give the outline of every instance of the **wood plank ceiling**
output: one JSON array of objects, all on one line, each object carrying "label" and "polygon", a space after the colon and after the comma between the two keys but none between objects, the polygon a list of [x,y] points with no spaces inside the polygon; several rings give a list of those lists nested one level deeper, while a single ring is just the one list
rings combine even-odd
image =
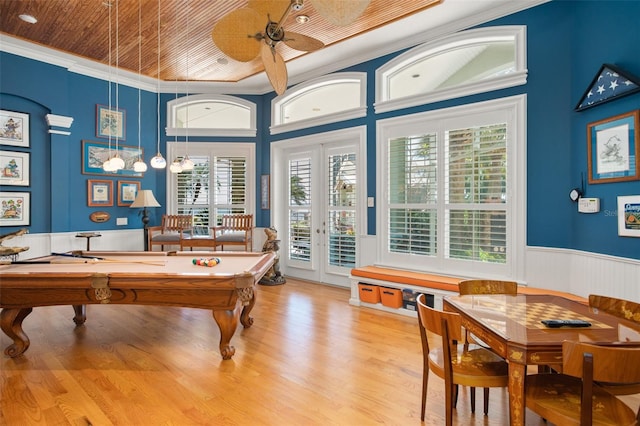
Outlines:
[{"label": "wood plank ceiling", "polygon": [[[264,70],[259,58],[249,62],[239,62],[227,57],[213,44],[211,31],[215,23],[232,10],[247,6],[247,1],[237,0],[206,1],[202,0],[110,0],[112,5],[109,9],[109,0],[0,0],[0,32],[21,39],[103,63],[138,73],[139,66],[143,75],[156,79],[159,61],[160,79],[166,81],[186,81],[237,82]],[[317,13],[313,6],[313,0],[306,0],[302,10],[292,13],[283,25],[286,30],[297,32],[317,38],[328,46],[392,22],[438,4],[442,0],[420,0],[404,1],[372,0],[361,17],[349,25],[341,27],[330,24]],[[277,48],[287,62],[304,54],[280,43]],[[37,23],[31,24],[17,18],[21,14],[29,14],[38,19]],[[305,24],[297,23],[296,15],[306,15],[311,19]],[[158,55],[158,17],[160,22],[160,55]],[[111,34],[109,23],[111,14]],[[275,21],[281,17],[271,17]]]}]

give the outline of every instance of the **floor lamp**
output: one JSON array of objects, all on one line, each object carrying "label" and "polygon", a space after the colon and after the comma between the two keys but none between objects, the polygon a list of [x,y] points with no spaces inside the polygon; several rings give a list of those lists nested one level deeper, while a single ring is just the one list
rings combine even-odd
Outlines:
[{"label": "floor lamp", "polygon": [[144,250],[146,251],[149,249],[148,244],[148,226],[149,218],[147,209],[150,207],[160,207],[160,205],[154,196],[152,190],[140,190],[137,195],[134,201],[130,206],[130,208],[143,208],[142,212],[142,221],[144,228]]}]

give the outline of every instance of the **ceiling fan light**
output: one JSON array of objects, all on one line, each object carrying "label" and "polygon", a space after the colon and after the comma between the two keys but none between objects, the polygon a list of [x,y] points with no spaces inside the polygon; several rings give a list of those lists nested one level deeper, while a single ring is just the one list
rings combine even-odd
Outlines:
[{"label": "ceiling fan light", "polygon": [[156,169],[162,169],[166,167],[166,161],[163,157],[159,151],[150,161],[150,166]]}]

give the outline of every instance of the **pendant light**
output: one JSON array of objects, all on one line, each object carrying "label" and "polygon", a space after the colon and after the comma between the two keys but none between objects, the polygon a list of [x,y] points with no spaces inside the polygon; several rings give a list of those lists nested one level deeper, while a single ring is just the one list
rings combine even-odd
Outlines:
[{"label": "pendant light", "polygon": [[[173,161],[169,167],[170,172],[176,174],[182,172],[182,166],[179,157],[176,157]],[[175,99],[177,105],[178,95],[178,74],[179,64],[178,57],[176,54],[175,67],[176,71],[175,82]],[[176,148],[178,145],[178,136],[176,131],[174,135],[174,140]],[[177,110],[176,112],[176,122],[175,127],[178,128],[178,124]],[[176,40],[180,39],[178,33],[177,34],[178,29],[176,26]],[[187,17],[188,15],[188,8],[187,10]]]},{"label": "pendant light", "polygon": [[[104,3],[109,9],[109,40],[108,53],[109,60],[108,75],[108,106],[110,112],[112,108],[112,94],[111,90],[112,82],[112,32],[111,7],[111,3]],[[103,162],[102,168],[106,172],[115,172],[116,170],[112,167],[110,159],[111,157],[111,147],[112,137],[111,130],[109,127],[108,136],[108,153],[107,160]]]},{"label": "pendant light", "polygon": [[140,86],[141,82],[141,24],[141,4],[140,0],[138,0],[138,26],[139,24],[138,33],[138,57],[139,61],[138,80],[138,153],[138,157],[136,161],[133,166],[135,172],[144,172],[147,170],[147,166],[141,157],[141,90]]},{"label": "pendant light", "polygon": [[150,161],[151,166],[157,169],[161,169],[165,168],[167,163],[160,152],[160,138],[161,140],[160,131],[160,46],[161,48],[160,39],[160,14],[161,0],[158,0],[158,21],[157,38],[158,42],[157,57],[157,153]]},{"label": "pendant light", "polygon": [[[188,153],[189,133],[189,102],[187,102],[186,107],[185,134],[185,156],[181,163],[181,171],[190,171],[194,169],[194,163],[189,157]],[[190,54],[189,31],[189,1],[187,0],[187,4],[186,33],[186,43],[187,47],[186,54],[186,81],[185,85],[186,99],[188,99],[189,95],[189,64]]]},{"label": "pendant light", "polygon": [[[116,0],[116,111],[120,110],[119,109],[119,43],[119,0]],[[120,170],[124,168],[124,160],[120,156],[118,151],[119,149],[119,137],[120,136],[116,135],[116,143],[115,154],[109,161],[111,167],[116,171]]]}]

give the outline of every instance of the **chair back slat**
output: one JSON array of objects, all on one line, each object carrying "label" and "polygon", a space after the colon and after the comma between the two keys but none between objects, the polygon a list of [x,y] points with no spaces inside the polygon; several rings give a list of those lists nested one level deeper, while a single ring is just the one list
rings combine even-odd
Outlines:
[{"label": "chair back slat", "polygon": [[449,339],[458,341],[461,340],[462,332],[461,320],[460,315],[456,313],[436,310],[425,304],[425,294],[420,294],[417,299],[418,311],[421,323],[426,330],[439,336],[443,336],[442,323],[443,318],[449,326]]},{"label": "chair back slat", "polygon": [[192,215],[163,215],[162,224],[163,232],[176,232],[188,230],[192,229]]},{"label": "chair back slat", "polygon": [[563,346],[563,373],[576,377],[582,377],[584,359],[583,354],[588,353],[593,357],[593,380],[598,382],[619,384],[640,383],[640,343],[631,345],[605,345],[574,341],[564,341]]},{"label": "chair back slat", "polygon": [[640,323],[640,303],[612,297],[592,294],[589,297],[589,306],[592,308],[597,309],[618,317]]}]

